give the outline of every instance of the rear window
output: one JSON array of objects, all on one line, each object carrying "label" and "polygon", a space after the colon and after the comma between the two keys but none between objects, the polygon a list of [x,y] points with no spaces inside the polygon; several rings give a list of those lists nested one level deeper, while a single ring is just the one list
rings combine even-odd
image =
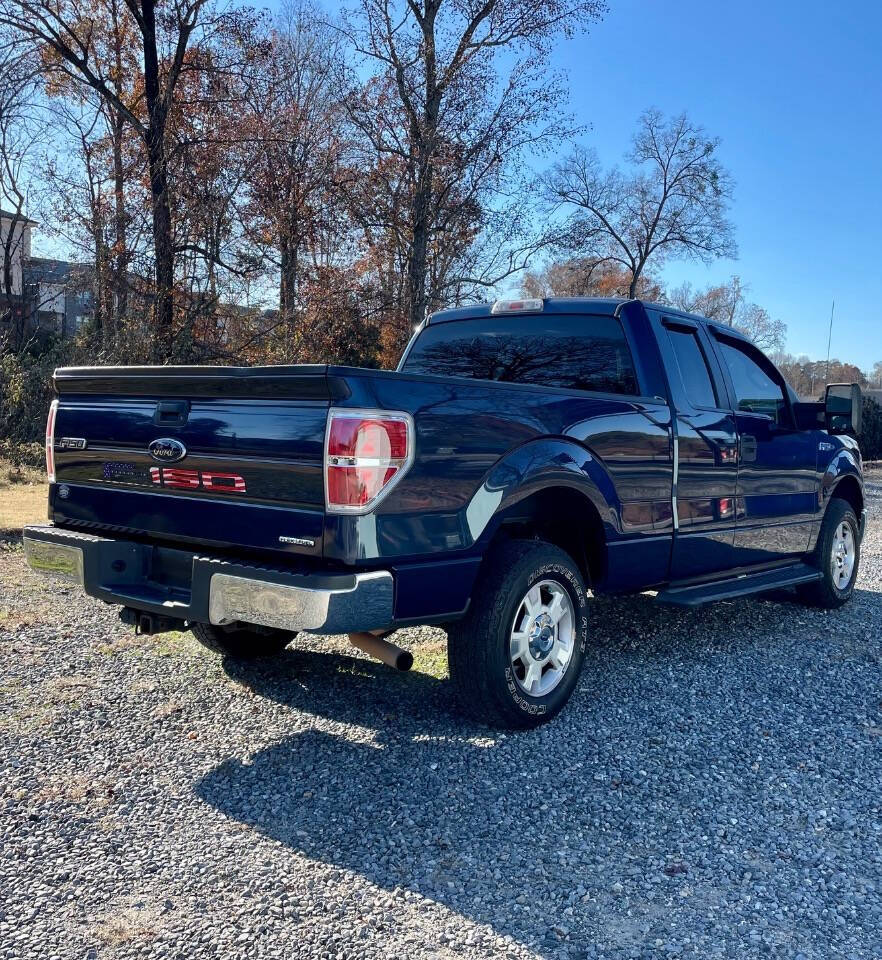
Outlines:
[{"label": "rear window", "polygon": [[444,322],[427,326],[418,337],[401,369],[409,373],[466,377],[478,379],[532,384],[580,390],[636,395],[639,391],[632,357],[619,320],[613,316],[531,315],[477,318],[473,320]]}]

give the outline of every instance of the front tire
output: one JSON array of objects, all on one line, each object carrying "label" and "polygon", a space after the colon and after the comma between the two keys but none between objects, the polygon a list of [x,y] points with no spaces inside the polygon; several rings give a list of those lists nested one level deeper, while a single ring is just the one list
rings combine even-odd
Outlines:
[{"label": "front tire", "polygon": [[587,643],[587,595],[579,568],[572,558],[557,546],[541,541],[511,541],[494,550],[487,558],[475,586],[468,614],[448,629],[448,658],[451,681],[463,709],[481,722],[508,729],[532,728],[551,719],[566,705],[577,683]]},{"label": "front tire", "polygon": [[284,649],[297,634],[291,632],[260,627],[230,626],[221,626],[199,623],[191,623],[190,628],[197,640],[205,647],[213,652],[236,659],[247,660],[276,655]]},{"label": "front tire", "polygon": [[850,505],[842,499],[834,498],[829,503],[822,524],[812,562],[820,568],[821,580],[797,586],[797,594],[805,604],[825,609],[837,609],[846,603],[852,595],[857,577],[860,558],[860,527],[856,516]]}]

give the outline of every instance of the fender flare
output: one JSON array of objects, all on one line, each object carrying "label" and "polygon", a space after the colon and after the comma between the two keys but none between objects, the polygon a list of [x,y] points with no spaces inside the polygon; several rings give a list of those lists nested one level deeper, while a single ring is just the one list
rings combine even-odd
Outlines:
[{"label": "fender flare", "polygon": [[568,438],[552,437],[529,441],[507,454],[490,469],[464,511],[467,529],[472,543],[486,543],[496,534],[507,511],[521,501],[542,490],[555,487],[567,487],[584,495],[598,513],[607,541],[621,536],[621,505],[611,478],[602,462],[588,449]]},{"label": "fender flare", "polygon": [[821,479],[820,492],[820,507],[824,510],[837,489],[846,478],[853,477],[859,487],[862,504],[864,500],[864,493],[863,474],[855,453],[846,446],[838,450],[827,466]]}]

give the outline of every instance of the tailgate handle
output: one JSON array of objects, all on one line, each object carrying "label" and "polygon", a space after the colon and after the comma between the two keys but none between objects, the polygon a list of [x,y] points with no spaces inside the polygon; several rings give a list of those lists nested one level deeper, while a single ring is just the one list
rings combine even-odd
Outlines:
[{"label": "tailgate handle", "polygon": [[157,403],[153,421],[158,426],[174,426],[186,424],[189,415],[190,407],[190,402],[185,400],[183,401],[161,401]]}]

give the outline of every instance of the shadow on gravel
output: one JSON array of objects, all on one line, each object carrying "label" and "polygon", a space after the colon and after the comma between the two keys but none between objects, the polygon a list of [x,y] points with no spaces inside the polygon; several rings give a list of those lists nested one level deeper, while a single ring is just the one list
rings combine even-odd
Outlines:
[{"label": "shadow on gravel", "polygon": [[[859,828],[874,809],[873,791],[855,788],[855,775],[873,783],[882,763],[854,714],[877,709],[879,648],[861,653],[875,660],[876,671],[842,668],[842,650],[826,651],[829,615],[806,611],[798,616],[764,602],[719,605],[698,615],[658,607],[647,596],[598,601],[595,639],[575,701],[554,723],[527,734],[501,735],[463,720],[450,704],[449,684],[418,673],[399,675],[382,666],[342,656],[292,650],[259,665],[224,664],[229,676],[270,700],[331,721],[261,749],[246,763],[228,759],[203,778],[196,791],[211,806],[309,857],[360,874],[381,887],[413,890],[548,956],[593,957],[593,943],[616,957],[670,936],[672,918],[720,941],[740,942],[735,924],[763,916],[763,935],[791,944],[829,935],[821,916],[848,894],[848,885],[814,886],[805,879],[821,875],[835,853],[838,876],[865,876],[879,872]],[[882,623],[882,594],[859,590],[854,602]],[[842,676],[827,667],[836,657]],[[787,915],[771,913],[787,903]]]}]

